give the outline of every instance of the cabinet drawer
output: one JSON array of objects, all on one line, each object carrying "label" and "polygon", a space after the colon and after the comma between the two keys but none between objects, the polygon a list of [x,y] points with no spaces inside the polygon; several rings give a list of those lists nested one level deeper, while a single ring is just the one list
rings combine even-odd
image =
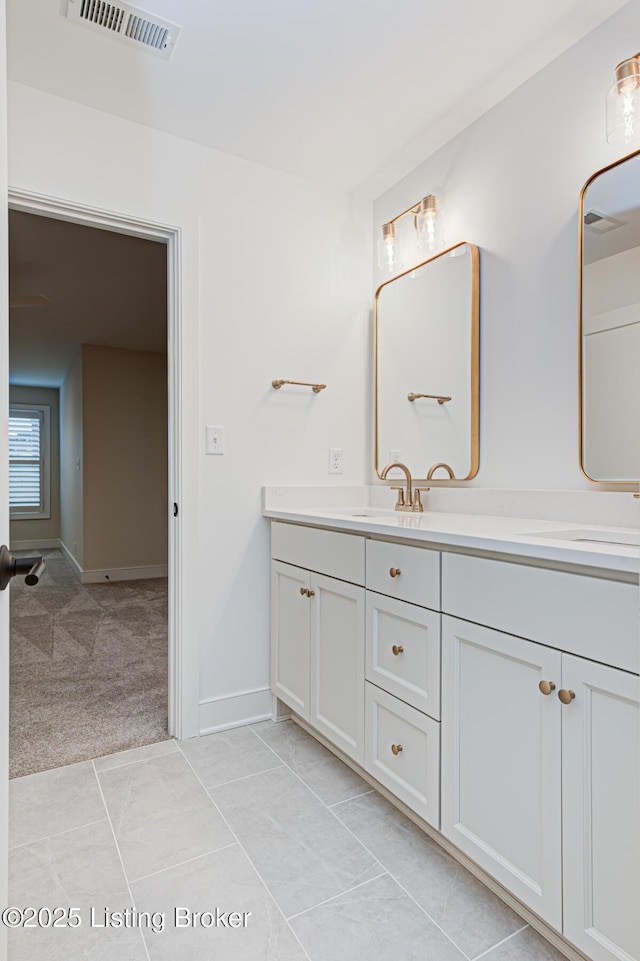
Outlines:
[{"label": "cabinet drawer", "polygon": [[347,534],[299,525],[273,522],[271,526],[271,558],[360,585],[364,585],[365,547],[365,540],[362,536]]},{"label": "cabinet drawer", "polygon": [[430,610],[372,592],[367,592],[366,605],[366,679],[437,720],[440,720],[440,615]]},{"label": "cabinet drawer", "polygon": [[438,551],[368,539],[366,546],[366,585],[368,589],[436,610],[440,610],[440,556]]},{"label": "cabinet drawer", "polygon": [[638,639],[638,586],[613,580],[445,552],[442,561],[442,611],[448,614],[538,642],[554,648],[637,673],[640,667]]},{"label": "cabinet drawer", "polygon": [[365,686],[365,768],[370,774],[434,827],[439,828],[440,786],[439,781],[440,759],[440,724],[367,682]]}]

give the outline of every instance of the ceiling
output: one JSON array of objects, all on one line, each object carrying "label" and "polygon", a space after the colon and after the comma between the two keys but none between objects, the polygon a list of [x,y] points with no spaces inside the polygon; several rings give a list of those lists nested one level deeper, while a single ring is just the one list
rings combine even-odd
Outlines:
[{"label": "ceiling", "polygon": [[60,386],[80,343],[166,353],[167,283],[167,250],[165,244],[95,228],[11,210],[9,214],[9,280],[11,297],[38,294],[51,299],[51,305],[10,310],[10,383],[50,387]]},{"label": "ceiling", "polygon": [[507,0],[303,0],[215,0],[141,0],[140,6],[183,27],[171,60],[165,61],[70,21],[64,15],[67,0],[7,0],[9,78],[252,161],[344,189],[357,187],[401,154],[405,146],[419,138],[426,156],[625,4],[626,0],[537,0],[533,4]]}]

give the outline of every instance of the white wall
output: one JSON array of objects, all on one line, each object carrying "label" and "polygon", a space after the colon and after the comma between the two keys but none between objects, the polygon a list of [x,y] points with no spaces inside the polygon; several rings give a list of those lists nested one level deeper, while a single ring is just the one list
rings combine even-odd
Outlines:
[{"label": "white wall", "polygon": [[28,541],[39,547],[38,541],[58,540],[60,536],[60,431],[59,390],[51,388],[11,385],[9,389],[10,404],[29,404],[50,406],[50,518],[11,520],[10,525],[11,545],[15,546],[17,542]]},{"label": "white wall", "polygon": [[[634,0],[508,97],[380,197],[374,204],[374,230],[429,192],[435,192],[441,200],[446,221],[448,245],[465,239],[481,247],[481,446],[479,475],[471,483],[478,487],[584,489],[593,486],[580,474],[578,453],[577,288],[578,199],[582,185],[590,174],[628,152],[605,141],[605,97],[616,63],[634,53],[640,15],[640,0]],[[402,250],[406,266],[415,261],[414,230],[406,217],[397,231],[407,242]],[[376,271],[377,284],[387,278]]]},{"label": "white wall", "polygon": [[61,516],[60,537],[63,547],[75,560],[78,567],[82,569],[83,561],[83,448],[82,359],[79,349],[60,388],[60,498]]},{"label": "white wall", "polygon": [[83,418],[83,571],[108,571],[111,580],[118,569],[166,567],[168,502],[167,481],[168,422],[167,417],[167,355],[153,352],[82,345]]},{"label": "white wall", "polygon": [[[246,162],[11,82],[10,87],[10,185],[182,228],[182,285],[183,487],[180,505],[184,552],[185,644],[200,644],[200,698],[205,701],[258,690],[262,694],[207,705],[201,714],[206,725],[268,709],[268,523],[260,517],[262,483],[362,483],[365,476],[365,433],[368,264],[361,232],[355,236],[348,199],[337,191]],[[222,457],[204,455],[204,424],[225,425],[228,452]],[[291,387],[275,392],[270,385],[274,377],[324,381],[329,386],[320,395]],[[328,447],[344,448],[344,475],[328,476]]]}]

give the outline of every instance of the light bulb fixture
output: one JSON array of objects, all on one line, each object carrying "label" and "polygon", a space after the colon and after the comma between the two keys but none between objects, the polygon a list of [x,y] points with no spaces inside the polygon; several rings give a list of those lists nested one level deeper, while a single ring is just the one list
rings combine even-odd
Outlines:
[{"label": "light bulb fixture", "polygon": [[378,240],[378,263],[380,269],[390,273],[394,271],[397,261],[397,250],[394,221],[382,225],[382,235]]},{"label": "light bulb fixture", "polygon": [[442,236],[442,219],[440,215],[437,198],[431,194],[421,200],[415,222],[417,234],[417,245],[419,249],[425,249],[429,251],[434,251],[444,246],[444,240]]},{"label": "light bulb fixture", "polygon": [[614,144],[629,144],[640,139],[640,52],[618,64],[615,71],[615,81],[607,96],[607,142]]},{"label": "light bulb fixture", "polygon": [[442,216],[435,195],[429,194],[382,226],[382,235],[378,240],[378,264],[380,269],[386,272],[393,272],[397,265],[397,250],[395,228],[395,222],[408,215],[413,215],[417,238],[417,248],[433,252],[443,247],[445,243],[443,233]]}]

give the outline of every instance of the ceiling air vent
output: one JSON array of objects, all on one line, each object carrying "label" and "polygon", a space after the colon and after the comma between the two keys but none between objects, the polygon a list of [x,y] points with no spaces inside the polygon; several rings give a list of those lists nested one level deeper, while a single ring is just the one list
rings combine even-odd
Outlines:
[{"label": "ceiling air vent", "polygon": [[594,233],[599,234],[603,234],[627,224],[627,221],[618,219],[601,211],[592,208],[584,213],[584,221],[585,227]]},{"label": "ceiling air vent", "polygon": [[172,53],[180,31],[180,27],[126,3],[112,3],[105,0],[68,0],[67,17],[82,25],[110,34],[128,44],[143,47],[149,52],[164,59],[169,59]]}]

